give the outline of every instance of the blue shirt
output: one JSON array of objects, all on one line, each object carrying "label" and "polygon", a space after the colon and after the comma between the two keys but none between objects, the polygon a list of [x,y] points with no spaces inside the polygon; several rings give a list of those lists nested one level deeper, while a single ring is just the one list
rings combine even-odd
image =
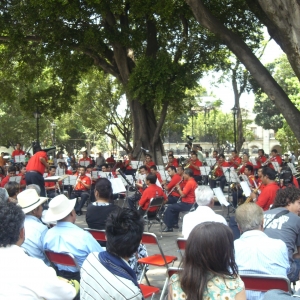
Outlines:
[{"label": "blue shirt", "polygon": [[21,247],[25,249],[30,256],[33,257],[41,259],[47,264],[49,265],[49,263],[43,252],[43,243],[44,237],[48,230],[47,226],[42,223],[41,220],[36,217],[32,215],[26,215],[25,218],[24,226],[25,230],[25,240]]},{"label": "blue shirt", "polygon": [[[85,231],[77,226],[70,222],[58,222],[57,225],[50,229],[48,231],[44,239],[44,248],[56,252],[68,252],[74,255],[74,256],[80,268],[84,261],[89,254],[93,252],[100,252],[104,250],[102,248],[89,232]],[[75,267],[71,267],[59,265],[57,265],[59,270],[64,270],[74,272],[78,271]]]},{"label": "blue shirt", "polygon": [[[255,274],[278,275],[287,277],[290,265],[289,266],[288,251],[286,245],[281,240],[269,238],[266,234],[259,230],[251,230],[243,233],[240,238],[234,241],[235,253],[235,259],[240,275],[247,274]],[[247,299],[252,300],[259,300],[263,298],[264,293],[253,291],[246,291]]]}]

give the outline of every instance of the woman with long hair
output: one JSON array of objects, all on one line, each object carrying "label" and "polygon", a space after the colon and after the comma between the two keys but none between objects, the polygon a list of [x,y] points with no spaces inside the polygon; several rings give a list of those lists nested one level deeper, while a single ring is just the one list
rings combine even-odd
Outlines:
[{"label": "woman with long hair", "polygon": [[243,282],[239,276],[237,267],[234,257],[234,249],[233,236],[231,230],[223,224],[215,222],[207,222],[197,225],[191,232],[187,241],[185,253],[182,263],[183,270],[178,274],[174,274],[170,279],[168,300],[184,299],[191,300],[212,300],[216,299],[221,300],[228,300],[232,299],[239,300],[246,300],[246,295]]}]

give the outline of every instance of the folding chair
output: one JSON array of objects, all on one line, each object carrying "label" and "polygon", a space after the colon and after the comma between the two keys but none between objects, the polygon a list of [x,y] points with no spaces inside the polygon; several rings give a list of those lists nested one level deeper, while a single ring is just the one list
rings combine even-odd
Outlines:
[{"label": "folding chair", "polygon": [[[142,243],[147,244],[153,245],[157,245],[159,249],[160,253],[161,254],[155,254],[138,260],[139,263],[144,265],[140,280],[140,283],[145,275],[146,265],[150,265],[158,267],[164,267],[168,270],[168,265],[172,263],[172,264],[177,260],[176,256],[165,256],[161,247],[155,234],[151,233],[143,233],[142,239]],[[161,300],[163,296],[167,286],[167,277],[161,294]]]},{"label": "folding chair", "polygon": [[[148,208],[146,212],[145,211],[144,219],[147,223],[147,231],[149,232],[153,223],[153,222],[158,221],[160,225],[160,229],[161,237],[162,239],[162,224],[163,222],[159,215],[159,213],[161,209],[164,202],[164,197],[155,197],[151,199],[150,198],[150,203]],[[154,208],[152,207],[156,207],[157,209],[154,216],[153,214],[150,218],[148,213],[150,208]]]},{"label": "folding chair", "polygon": [[177,243],[178,251],[180,254],[182,258],[183,256],[183,251],[185,250],[186,246],[186,242],[187,240],[183,238],[177,238],[176,244]]},{"label": "folding chair", "polygon": [[73,254],[66,252],[59,253],[55,252],[45,249],[44,252],[45,255],[49,261],[54,267],[56,270],[56,264],[64,265],[65,266],[76,267],[78,270],[79,272],[80,268]]},{"label": "folding chair", "polygon": [[149,298],[153,299],[154,295],[158,293],[159,293],[160,289],[156,287],[151,286],[142,284],[139,284],[139,286],[142,292],[144,299]]},{"label": "folding chair", "polygon": [[106,239],[105,230],[101,230],[88,228],[84,228],[84,230],[89,232],[97,241],[102,242],[106,242]]},{"label": "folding chair", "polygon": [[258,274],[253,274],[241,275],[240,273],[240,276],[243,281],[245,285],[245,289],[248,290],[266,292],[269,290],[274,289],[278,289],[291,293],[291,290],[290,283],[289,279],[283,276],[277,276]]}]

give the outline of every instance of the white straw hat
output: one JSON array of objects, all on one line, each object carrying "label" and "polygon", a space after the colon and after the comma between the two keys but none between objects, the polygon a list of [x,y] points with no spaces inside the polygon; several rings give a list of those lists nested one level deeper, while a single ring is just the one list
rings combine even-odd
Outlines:
[{"label": "white straw hat", "polygon": [[76,199],[69,199],[64,195],[62,194],[55,197],[51,200],[49,204],[49,208],[46,213],[44,218],[47,223],[60,220],[67,216],[73,209],[74,208],[76,203]]},{"label": "white straw hat", "polygon": [[22,209],[25,214],[32,211],[40,205],[44,203],[48,198],[46,197],[41,197],[37,194],[36,190],[32,189],[26,189],[17,195],[18,204]]}]

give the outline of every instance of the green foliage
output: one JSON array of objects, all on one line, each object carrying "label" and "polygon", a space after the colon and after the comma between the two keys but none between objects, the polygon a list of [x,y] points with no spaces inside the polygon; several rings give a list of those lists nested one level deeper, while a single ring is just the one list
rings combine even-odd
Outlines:
[{"label": "green foliage", "polygon": [[292,151],[290,152],[298,153],[298,151],[300,148],[300,144],[294,135],[293,132],[285,120],[284,122],[282,128],[279,129],[276,134],[276,138],[280,143],[282,147],[283,152]]}]

